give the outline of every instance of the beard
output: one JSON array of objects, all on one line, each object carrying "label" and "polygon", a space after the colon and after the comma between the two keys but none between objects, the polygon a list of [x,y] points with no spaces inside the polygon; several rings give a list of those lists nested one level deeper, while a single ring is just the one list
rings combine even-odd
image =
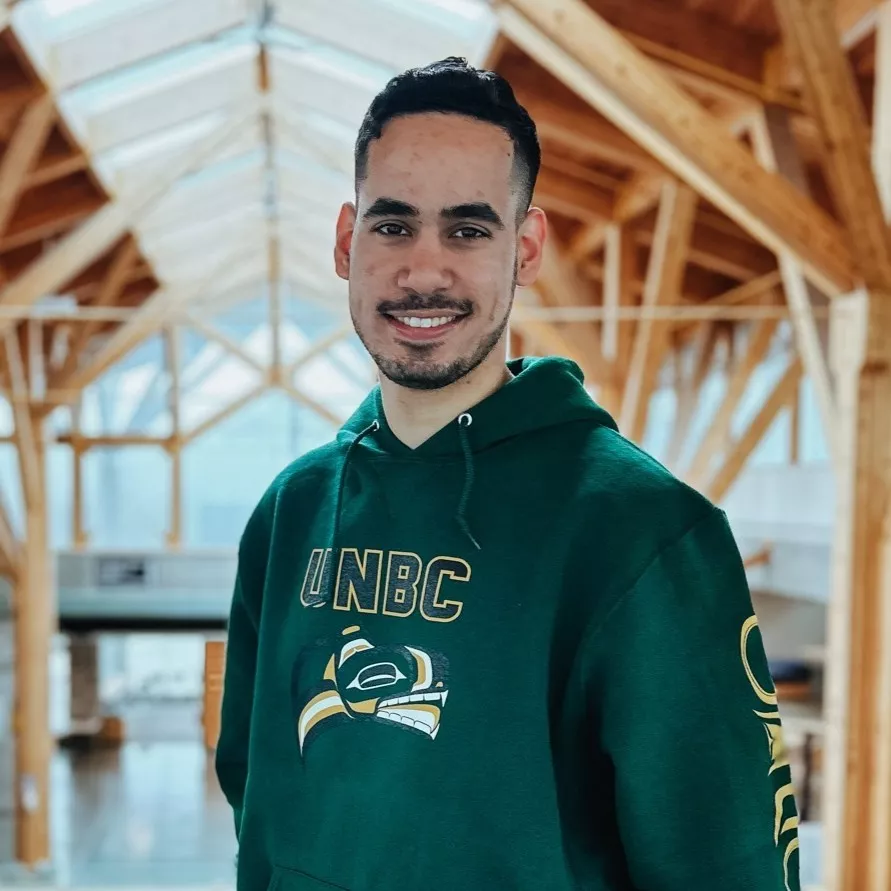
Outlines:
[{"label": "beard", "polygon": [[[469,374],[485,361],[502,338],[509,322],[513,299],[513,288],[510,302],[503,316],[492,329],[486,332],[470,353],[448,362],[437,362],[431,357],[437,348],[435,343],[403,343],[403,349],[409,354],[403,358],[396,358],[384,355],[373,347],[364,335],[351,310],[351,317],[357,334],[382,375],[397,385],[416,390],[437,390],[455,383]],[[389,312],[436,309],[455,310],[471,318],[474,313],[473,304],[469,301],[451,299],[434,295],[413,295],[405,300],[381,303],[378,312]]]}]

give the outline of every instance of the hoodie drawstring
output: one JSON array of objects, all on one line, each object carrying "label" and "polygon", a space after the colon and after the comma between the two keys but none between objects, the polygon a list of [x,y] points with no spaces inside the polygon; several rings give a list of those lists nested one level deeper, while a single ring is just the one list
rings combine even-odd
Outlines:
[{"label": "hoodie drawstring", "polygon": [[473,418],[469,413],[464,413],[459,416],[458,421],[459,436],[465,460],[465,476],[463,492],[456,516],[459,526],[477,550],[481,550],[481,546],[471,532],[465,514],[474,481],[474,470],[473,457],[466,429],[472,424]]},{"label": "hoodie drawstring", "polygon": [[337,571],[335,567],[339,558],[339,537],[343,494],[348,468],[353,451],[366,436],[376,432],[380,429],[380,422],[376,418],[355,437],[349,445],[338,478],[331,544],[327,575],[327,602],[332,604],[334,600]]}]

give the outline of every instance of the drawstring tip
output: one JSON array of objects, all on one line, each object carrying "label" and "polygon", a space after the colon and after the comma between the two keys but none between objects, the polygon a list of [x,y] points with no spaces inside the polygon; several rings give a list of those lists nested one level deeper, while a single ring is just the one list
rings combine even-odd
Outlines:
[{"label": "drawstring tip", "polygon": [[472,533],[466,521],[462,516],[459,520],[462,530],[477,550],[481,551],[481,546]]}]

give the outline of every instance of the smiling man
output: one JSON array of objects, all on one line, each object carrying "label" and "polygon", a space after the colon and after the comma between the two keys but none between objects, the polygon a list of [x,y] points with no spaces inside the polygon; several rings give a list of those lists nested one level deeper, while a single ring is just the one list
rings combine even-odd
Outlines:
[{"label": "smiling man", "polygon": [[508,360],[507,332],[515,288],[535,282],[547,233],[546,215],[530,204],[541,157],[534,125],[502,78],[452,58],[394,78],[370,106],[356,141],[356,201],[341,208],[333,254],[337,273],[349,282],[349,305],[356,332],[379,370],[379,383],[331,443],[296,460],[273,481],[243,530],[230,621],[217,775],[234,812],[239,848],[237,891],[341,888],[351,891],[545,891],[699,891],[795,891],[798,887],[797,818],[777,702],[739,555],[723,513],[624,438],[586,390],[578,366],[562,358]]}]

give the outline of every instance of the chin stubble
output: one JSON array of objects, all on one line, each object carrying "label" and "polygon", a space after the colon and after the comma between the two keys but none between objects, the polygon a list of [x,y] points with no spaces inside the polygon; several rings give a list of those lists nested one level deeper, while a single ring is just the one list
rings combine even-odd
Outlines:
[{"label": "chin stubble", "polygon": [[[397,385],[416,390],[438,390],[453,384],[469,374],[485,361],[502,337],[508,325],[515,295],[518,267],[515,259],[510,301],[503,317],[496,327],[485,335],[470,355],[459,357],[449,363],[435,363],[428,358],[437,346],[433,343],[404,343],[404,347],[410,354],[410,358],[399,360],[387,357],[372,349],[357,323],[351,307],[350,311],[354,329],[382,375]],[[393,313],[404,310],[454,309],[471,317],[474,312],[471,301],[454,300],[433,295],[413,295],[406,300],[384,302],[378,307],[378,312]]]}]

